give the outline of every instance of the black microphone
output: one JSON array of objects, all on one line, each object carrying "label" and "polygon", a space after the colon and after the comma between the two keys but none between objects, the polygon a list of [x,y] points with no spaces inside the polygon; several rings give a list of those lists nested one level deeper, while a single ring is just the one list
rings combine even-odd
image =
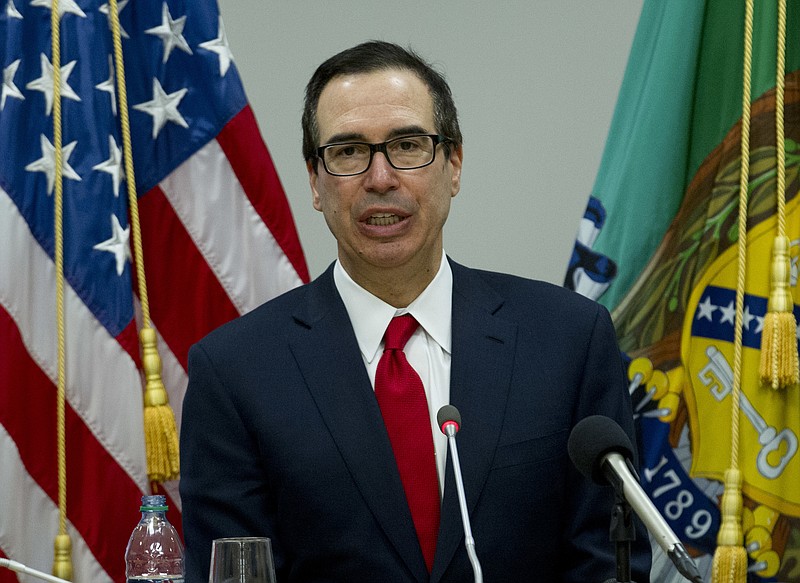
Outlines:
[{"label": "black microphone", "polygon": [[475,583],[483,583],[482,570],[475,551],[475,543],[472,535],[465,494],[462,474],[460,466],[455,437],[460,428],[461,422],[461,417],[457,408],[451,405],[445,405],[438,410],[437,417],[437,422],[443,434],[447,436],[452,459],[462,521],[465,537],[465,545],[468,556],[473,569]]},{"label": "black microphone", "polygon": [[656,508],[644,490],[640,486],[638,477],[632,465],[633,448],[629,437],[615,421],[607,417],[595,415],[583,419],[575,425],[568,439],[568,453],[574,465],[586,477],[599,484],[611,483],[624,498],[642,521],[655,540],[671,560],[681,575],[690,581],[697,583],[702,583],[702,579],[696,566],[683,545]]}]

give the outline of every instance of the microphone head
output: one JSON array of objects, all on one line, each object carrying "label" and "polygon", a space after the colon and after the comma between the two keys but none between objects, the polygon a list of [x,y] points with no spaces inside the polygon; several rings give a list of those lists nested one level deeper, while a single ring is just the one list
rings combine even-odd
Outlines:
[{"label": "microphone head", "polygon": [[437,423],[441,431],[445,434],[445,426],[449,423],[454,423],[456,428],[456,432],[460,429],[461,421],[461,417],[460,413],[456,407],[448,404],[440,408],[437,414]]},{"label": "microphone head", "polygon": [[599,415],[594,415],[585,418],[578,422],[573,429],[568,440],[568,453],[574,465],[583,475],[599,484],[608,484],[602,468],[605,456],[612,452],[617,452],[630,461],[633,457],[633,448],[629,437],[615,421],[607,417]]}]

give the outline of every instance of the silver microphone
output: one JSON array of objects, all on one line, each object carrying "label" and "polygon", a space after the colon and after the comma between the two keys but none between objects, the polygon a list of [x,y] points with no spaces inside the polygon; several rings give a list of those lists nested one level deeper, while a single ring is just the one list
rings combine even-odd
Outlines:
[{"label": "silver microphone", "polygon": [[472,535],[465,494],[462,474],[458,454],[455,437],[460,428],[461,417],[457,408],[451,405],[445,405],[438,410],[437,417],[437,422],[443,434],[447,436],[452,459],[462,521],[465,537],[465,545],[468,556],[473,569],[475,583],[483,583],[482,569],[475,550],[475,542]]},{"label": "silver microphone", "polygon": [[628,436],[614,420],[600,415],[593,415],[579,421],[572,430],[568,440],[568,453],[577,469],[588,478],[599,484],[611,483],[615,488],[619,487],[624,498],[639,517],[656,542],[668,556],[683,577],[695,583],[702,583],[702,579],[697,567],[678,537],[666,522],[641,486],[631,463],[633,448]]}]

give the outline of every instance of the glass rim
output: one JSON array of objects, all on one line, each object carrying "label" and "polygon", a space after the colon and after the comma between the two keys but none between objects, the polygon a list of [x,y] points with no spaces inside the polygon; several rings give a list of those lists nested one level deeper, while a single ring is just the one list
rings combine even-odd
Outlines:
[{"label": "glass rim", "polygon": [[239,537],[224,537],[213,539],[212,543],[223,542],[246,542],[261,541],[265,541],[269,542],[271,540],[269,537],[257,536],[243,536]]}]

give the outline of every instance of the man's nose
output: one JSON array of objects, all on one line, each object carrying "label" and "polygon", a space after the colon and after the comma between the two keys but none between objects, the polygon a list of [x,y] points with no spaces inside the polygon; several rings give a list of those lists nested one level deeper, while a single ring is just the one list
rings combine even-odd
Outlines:
[{"label": "man's nose", "polygon": [[391,166],[385,153],[381,152],[374,152],[371,164],[365,174],[365,181],[364,185],[366,189],[378,192],[386,192],[395,189],[399,184],[398,170]]}]

